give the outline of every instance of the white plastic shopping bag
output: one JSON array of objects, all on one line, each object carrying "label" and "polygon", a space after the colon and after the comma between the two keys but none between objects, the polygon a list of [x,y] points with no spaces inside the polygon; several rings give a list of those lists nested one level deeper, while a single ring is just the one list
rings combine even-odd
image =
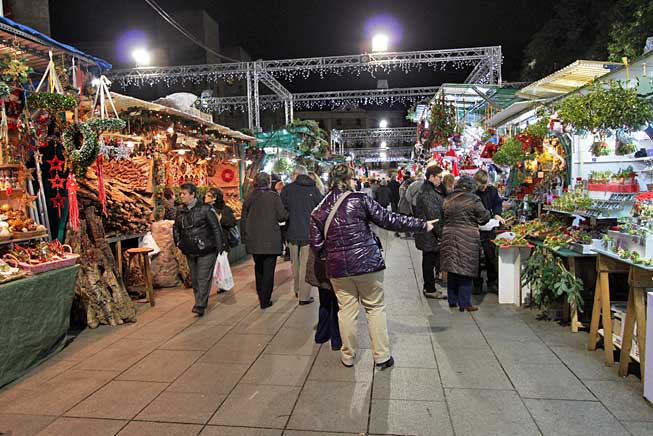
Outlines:
[{"label": "white plastic shopping bag", "polygon": [[232,273],[230,267],[227,253],[223,252],[218,255],[215,266],[213,278],[215,285],[218,289],[230,290],[234,287],[234,283]]},{"label": "white plastic shopping bag", "polygon": [[149,253],[150,258],[151,257],[159,253],[161,250],[154,238],[151,232],[147,232],[142,238],[139,242],[139,248],[147,247],[153,249],[153,251]]}]

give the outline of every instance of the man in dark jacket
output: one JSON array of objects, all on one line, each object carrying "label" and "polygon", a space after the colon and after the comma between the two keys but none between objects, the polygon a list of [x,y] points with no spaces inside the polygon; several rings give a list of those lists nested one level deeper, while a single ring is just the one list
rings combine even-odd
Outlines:
[{"label": "man in dark jacket", "polygon": [[[474,177],[477,187],[476,194],[481,200],[484,207],[490,212],[491,216],[503,223],[504,221],[501,216],[503,200],[500,196],[496,187],[489,185],[489,176],[486,170],[479,170]],[[496,231],[494,229],[490,231],[480,231],[481,246],[484,254],[485,265],[487,276],[487,292],[497,293],[498,267],[496,252],[496,246],[491,241],[495,239],[496,235]],[[483,285],[483,280],[479,263],[479,275],[474,282],[474,293],[478,294],[482,293]]]},{"label": "man in dark jacket", "polygon": [[288,227],[286,237],[290,253],[294,281],[293,286],[295,294],[298,298],[300,306],[313,302],[314,298],[310,296],[311,286],[305,282],[306,268],[308,257],[310,237],[310,217],[313,210],[321,201],[323,197],[315,183],[308,175],[307,169],[299,164],[293,171],[293,182],[283,188],[281,195],[281,199],[288,213]]},{"label": "man in dark jacket", "polygon": [[385,208],[387,208],[391,204],[392,200],[392,194],[389,187],[388,188],[387,183],[384,179],[380,183],[380,185],[374,194],[375,200]]},{"label": "man in dark jacket", "polygon": [[445,294],[436,290],[436,272],[440,272],[440,245],[442,233],[442,209],[445,193],[441,178],[443,169],[435,164],[426,168],[426,180],[421,187],[416,199],[415,217],[430,221],[436,219],[440,220],[430,232],[415,234],[415,243],[417,248],[422,251],[422,265],[424,286],[423,291],[426,298],[447,298]]},{"label": "man in dark jacket", "polygon": [[391,208],[394,213],[398,212],[398,205],[400,198],[399,187],[400,189],[401,184],[397,181],[394,175],[391,180],[388,184],[388,188],[390,189],[391,195]]},{"label": "man in dark jacket", "polygon": [[223,246],[221,226],[216,213],[210,206],[203,203],[197,199],[197,187],[189,183],[183,183],[180,188],[180,198],[183,206],[179,208],[173,229],[173,235],[176,244],[187,258],[191,273],[195,302],[192,311],[199,316],[203,315],[207,306],[213,272],[218,252]]}]

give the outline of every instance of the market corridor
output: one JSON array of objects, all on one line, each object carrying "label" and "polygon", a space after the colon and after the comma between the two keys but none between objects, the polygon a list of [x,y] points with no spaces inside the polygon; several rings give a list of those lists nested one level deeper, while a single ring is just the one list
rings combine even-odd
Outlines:
[{"label": "market corridor", "polygon": [[359,337],[363,348],[353,369],[344,368],[328,344],[317,346],[313,340],[318,304],[298,307],[290,289],[289,262],[279,263],[273,307],[261,312],[254,289],[251,262],[234,267],[237,289],[227,294],[212,298],[210,312],[200,320],[191,315],[192,295],[188,290],[159,291],[156,308],[143,307],[137,323],[116,328],[104,327],[83,332],[70,346],[30,375],[0,391],[0,434],[16,436],[30,435],[103,436],[193,435],[212,436],[387,435],[648,435],[653,434],[653,409],[642,399],[639,378],[619,379],[616,368],[605,368],[601,352],[585,352],[587,333],[572,334],[558,324],[535,320],[535,312],[499,306],[493,294],[480,303],[481,310],[473,314],[449,311],[446,301],[425,300],[420,294],[420,257],[413,243],[383,234],[389,268],[385,276],[387,307],[395,367],[382,372],[374,370],[363,315]]}]

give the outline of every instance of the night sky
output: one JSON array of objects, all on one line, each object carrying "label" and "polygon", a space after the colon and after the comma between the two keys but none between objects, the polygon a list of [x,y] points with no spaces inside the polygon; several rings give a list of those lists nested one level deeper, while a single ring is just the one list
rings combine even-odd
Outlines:
[{"label": "night sky", "polygon": [[[504,57],[503,75],[505,81],[517,81],[524,47],[551,15],[551,0],[468,0],[425,1],[421,0],[278,1],[270,0],[264,1],[158,0],[159,4],[174,17],[176,11],[195,8],[206,9],[219,23],[222,46],[240,45],[255,58],[270,59],[356,54],[369,50],[369,37],[365,29],[367,21],[379,14],[393,16],[401,27],[401,40],[391,42],[390,50],[407,51],[493,45],[502,45]],[[143,0],[56,0],[51,2],[52,36],[61,41],[75,45],[120,66],[120,55],[116,48],[121,35],[130,30],[142,30],[147,36],[154,35],[156,27],[166,25]],[[390,78],[390,87],[438,85],[442,82],[462,82],[469,71],[460,73],[442,74],[424,73],[408,78],[401,72]],[[374,86],[369,78],[318,81],[314,79],[305,83],[294,83],[288,88],[293,91],[345,89]],[[179,33],[179,42],[185,38]]]}]

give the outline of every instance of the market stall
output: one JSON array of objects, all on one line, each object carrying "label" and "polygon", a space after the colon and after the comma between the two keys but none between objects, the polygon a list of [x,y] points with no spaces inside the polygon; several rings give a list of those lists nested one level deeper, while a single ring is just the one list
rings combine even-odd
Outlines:
[{"label": "market stall", "polygon": [[[0,16],[0,78],[0,210],[0,332],[0,386],[12,381],[63,347],[69,325],[79,268],[75,264],[79,259],[79,253],[58,242],[58,223],[52,220],[53,205],[65,201],[65,185],[68,180],[64,165],[60,135],[69,121],[74,119],[77,107],[76,80],[89,77],[111,67],[108,63],[53,40],[28,27]],[[53,180],[58,196],[52,195],[49,182]]]}]

